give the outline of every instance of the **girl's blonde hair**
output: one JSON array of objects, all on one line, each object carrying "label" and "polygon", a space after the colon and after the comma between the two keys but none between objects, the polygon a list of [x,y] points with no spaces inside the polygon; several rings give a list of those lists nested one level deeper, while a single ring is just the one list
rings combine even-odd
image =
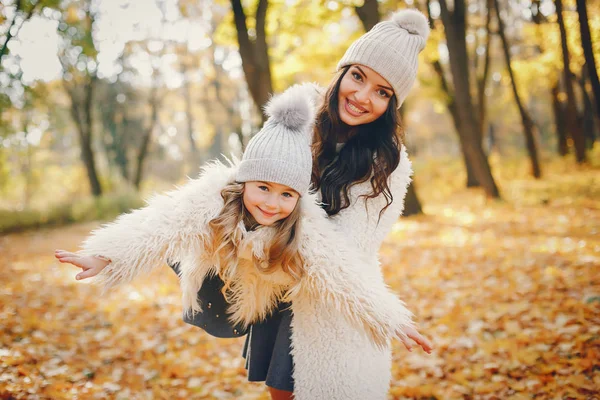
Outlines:
[{"label": "girl's blonde hair", "polygon": [[[244,183],[233,183],[224,187],[220,193],[224,201],[224,205],[219,214],[209,222],[210,237],[205,243],[205,250],[215,264],[220,266],[221,271],[234,270],[238,257],[238,253],[242,237],[242,233],[239,227],[240,222],[244,223],[248,229],[255,228],[258,224],[244,206],[243,201]],[[273,224],[276,230],[270,242],[266,244],[263,251],[252,252],[253,263],[260,272],[267,274],[272,273],[279,267],[297,281],[304,275],[304,269],[303,260],[299,252],[300,203],[298,203],[291,214],[287,217]],[[224,293],[229,286],[228,277],[222,277],[225,282]],[[257,258],[256,253],[265,255],[264,259]]]}]

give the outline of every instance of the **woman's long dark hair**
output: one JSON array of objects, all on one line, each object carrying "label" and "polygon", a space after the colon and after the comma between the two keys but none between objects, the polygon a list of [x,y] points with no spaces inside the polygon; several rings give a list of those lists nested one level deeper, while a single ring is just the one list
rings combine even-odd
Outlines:
[{"label": "woman's long dark hair", "polygon": [[[317,113],[313,142],[313,162],[312,183],[315,190],[320,191],[324,210],[331,216],[350,206],[349,190],[351,186],[369,180],[373,189],[371,194],[365,195],[366,199],[384,195],[387,205],[379,212],[380,216],[394,200],[388,184],[388,178],[399,164],[403,133],[401,129],[396,97],[392,95],[385,113],[375,121],[354,127],[349,126],[342,122],[339,113],[338,95],[341,81],[351,66],[347,66],[341,70],[334,85],[327,90],[323,104]],[[336,146],[340,139],[349,137],[339,154],[336,153]]]}]

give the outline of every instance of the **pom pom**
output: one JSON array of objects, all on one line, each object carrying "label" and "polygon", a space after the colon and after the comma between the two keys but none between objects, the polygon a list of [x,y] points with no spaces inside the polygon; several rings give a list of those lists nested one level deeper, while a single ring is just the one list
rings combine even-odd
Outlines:
[{"label": "pom pom", "polygon": [[281,94],[272,97],[265,107],[265,113],[273,123],[280,124],[291,130],[298,131],[308,130],[309,126],[314,122],[314,107],[313,103],[315,86],[310,84],[303,84],[301,85],[294,85]]},{"label": "pom pom", "polygon": [[412,9],[407,9],[396,12],[392,15],[391,20],[400,27],[408,31],[409,33],[421,36],[425,41],[428,39],[430,32],[430,27],[427,18],[420,11]]}]

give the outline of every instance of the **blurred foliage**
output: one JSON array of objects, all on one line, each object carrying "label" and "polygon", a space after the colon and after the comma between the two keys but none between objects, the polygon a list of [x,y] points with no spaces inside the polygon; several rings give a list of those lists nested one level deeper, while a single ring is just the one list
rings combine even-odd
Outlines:
[{"label": "blurred foliage", "polygon": [[114,218],[120,214],[142,206],[143,202],[138,193],[132,191],[117,194],[105,195],[99,198],[89,198],[50,207],[46,209],[26,209],[21,211],[0,209],[0,234],[30,230],[88,221],[104,220]]},{"label": "blurred foliage", "polygon": [[[0,75],[0,208],[16,210],[56,207],[69,199],[82,200],[90,189],[85,171],[81,167],[80,137],[73,120],[71,102],[79,106],[91,75],[97,75],[92,113],[94,133],[92,146],[102,187],[116,192],[128,187],[125,177],[134,169],[139,145],[152,120],[151,103],[154,93],[160,101],[157,122],[152,134],[143,189],[168,186],[187,175],[194,176],[203,162],[223,154],[239,154],[241,142],[257,131],[259,118],[252,107],[241,69],[229,0],[114,0],[101,2],[94,0],[41,0],[37,4],[33,17],[55,22],[58,41],[58,55],[63,64],[62,74],[52,81],[24,81],[19,55],[11,53],[2,59]],[[266,25],[274,88],[278,92],[298,81],[315,81],[325,86],[333,76],[337,62],[351,41],[364,32],[355,8],[363,2],[351,0],[270,0]],[[544,20],[538,25],[531,22],[531,2],[509,2],[507,9],[507,31],[513,52],[513,66],[527,104],[540,130],[539,141],[544,161],[555,152],[556,138],[550,91],[562,68],[559,32],[551,0],[544,0]],[[404,122],[411,159],[453,159],[462,155],[447,108],[448,99],[431,64],[438,59],[448,74],[448,57],[443,27],[434,11],[435,28],[421,56],[418,83],[405,104]],[[486,90],[489,123],[494,127],[495,141],[483,140],[492,162],[507,162],[524,154],[520,122],[500,48],[500,40],[495,34],[492,39],[490,78]],[[471,58],[480,52],[488,33],[483,28],[485,11],[480,0],[469,0],[467,42]],[[573,73],[580,76],[583,65],[575,0],[565,0],[565,14]],[[595,53],[600,60],[600,0],[587,1]],[[0,33],[9,28],[15,1],[0,4]],[[393,0],[378,1],[381,18],[409,3]],[[243,1],[252,38],[256,0]],[[114,62],[111,74],[103,75],[99,65]],[[424,1],[416,1],[409,6],[423,7]],[[192,142],[198,147],[197,159],[192,150]],[[576,84],[577,96],[581,100],[581,88]],[[34,3],[23,0],[25,9]],[[112,50],[115,60],[106,61]],[[595,122],[598,135],[600,121]]]}]

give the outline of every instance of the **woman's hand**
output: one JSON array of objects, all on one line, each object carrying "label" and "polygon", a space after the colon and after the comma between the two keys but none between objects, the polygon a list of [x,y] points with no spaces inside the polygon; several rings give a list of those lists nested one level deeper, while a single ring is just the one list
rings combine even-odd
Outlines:
[{"label": "woman's hand", "polygon": [[77,281],[95,276],[103,270],[111,261],[103,257],[89,256],[84,256],[63,250],[55,250],[55,257],[62,263],[69,263],[82,269],[82,272],[76,275]]},{"label": "woman's hand", "polygon": [[410,341],[406,337],[410,338],[420,346],[421,346],[423,350],[429,354],[431,354],[433,347],[430,341],[424,337],[413,327],[405,326],[402,330],[406,336],[401,336],[401,340],[404,345],[407,349],[407,350],[412,351],[412,345]]}]

